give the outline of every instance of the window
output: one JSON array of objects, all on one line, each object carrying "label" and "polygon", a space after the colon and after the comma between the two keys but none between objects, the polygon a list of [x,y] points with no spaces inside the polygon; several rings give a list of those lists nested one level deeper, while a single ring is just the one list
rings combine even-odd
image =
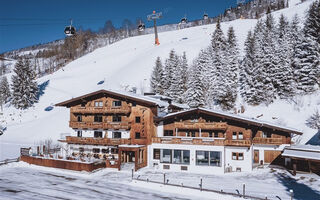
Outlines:
[{"label": "window", "polygon": [[77,137],[82,137],[82,132],[83,131],[79,130],[77,132]]},{"label": "window", "polygon": [[78,122],[82,122],[82,115],[77,115],[77,120]]},{"label": "window", "polygon": [[196,135],[194,131],[190,132],[187,133],[187,137],[196,137]]},{"label": "window", "polygon": [[103,107],[103,102],[101,101],[95,101],[94,104],[95,107]]},{"label": "window", "polygon": [[135,107],[136,106],[136,102],[132,102],[132,106]]},{"label": "window", "polygon": [[243,133],[241,132],[239,132],[238,137],[239,140],[243,140]]},{"label": "window", "polygon": [[262,137],[265,138],[271,138],[271,133],[267,133],[263,132]]},{"label": "window", "polygon": [[84,148],[82,147],[80,147],[79,150],[79,152],[84,152]]},{"label": "window", "polygon": [[213,133],[211,132],[209,132],[209,137],[213,137]]},{"label": "window", "polygon": [[219,136],[218,132],[214,132],[214,137],[216,138],[220,137]]},{"label": "window", "polygon": [[221,167],[221,152],[217,151],[196,151],[196,163],[197,165],[212,166],[216,166]]},{"label": "window", "polygon": [[112,148],[111,151],[112,154],[118,154],[118,149],[116,148]]},{"label": "window", "polygon": [[175,163],[178,164],[182,163],[182,151],[180,150],[173,150],[173,162],[171,163]]},{"label": "window", "polygon": [[160,149],[153,149],[153,159],[158,160],[160,160]]},{"label": "window", "polygon": [[113,122],[121,122],[121,116],[119,115],[113,115]]},{"label": "window", "polygon": [[120,107],[122,104],[122,102],[120,101],[113,101],[112,104],[113,107]]},{"label": "window", "polygon": [[164,136],[173,136],[173,130],[164,130]]},{"label": "window", "polygon": [[113,138],[121,138],[121,132],[113,132]]},{"label": "window", "polygon": [[140,117],[136,117],[135,119],[135,123],[140,123],[141,119]]},{"label": "window", "polygon": [[244,160],[244,154],[243,153],[239,153],[233,152],[232,155],[232,160]]},{"label": "window", "polygon": [[94,115],[94,122],[102,122],[102,115]]},{"label": "window", "polygon": [[135,138],[138,139],[140,139],[141,138],[140,133],[141,132],[136,132],[135,134]]},{"label": "window", "polygon": [[232,137],[233,140],[236,140],[237,138],[237,132],[233,132]]},{"label": "window", "polygon": [[182,159],[183,157],[182,163],[185,164],[189,164],[190,162],[190,151],[188,150],[183,150],[182,153]]},{"label": "window", "polygon": [[171,163],[172,151],[169,149],[161,149],[161,158],[160,162],[163,163]]},{"label": "window", "polygon": [[93,153],[100,153],[100,149],[98,148],[93,148]]},{"label": "window", "polygon": [[109,153],[109,149],[102,149],[102,153]]},{"label": "window", "polygon": [[94,131],[94,137],[97,138],[102,138],[102,131]]},{"label": "window", "polygon": [[220,168],[221,164],[221,152],[211,151],[210,152],[210,166],[219,166]]},{"label": "window", "polygon": [[196,151],[196,164],[199,165],[209,165],[209,152],[207,151]]}]

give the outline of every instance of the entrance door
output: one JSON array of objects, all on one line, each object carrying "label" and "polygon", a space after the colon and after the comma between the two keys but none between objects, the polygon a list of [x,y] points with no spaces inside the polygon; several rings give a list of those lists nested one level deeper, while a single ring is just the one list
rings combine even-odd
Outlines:
[{"label": "entrance door", "polygon": [[259,163],[259,150],[254,150],[254,163]]},{"label": "entrance door", "polygon": [[133,151],[123,151],[122,154],[122,163],[128,163],[135,162],[135,152]]}]

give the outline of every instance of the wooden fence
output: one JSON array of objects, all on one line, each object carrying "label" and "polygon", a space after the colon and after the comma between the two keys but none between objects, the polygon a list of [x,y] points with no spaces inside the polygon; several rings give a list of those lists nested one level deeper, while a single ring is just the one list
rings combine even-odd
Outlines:
[{"label": "wooden fence", "polygon": [[37,157],[27,156],[21,155],[20,160],[26,162],[30,164],[38,165],[47,167],[51,167],[65,169],[79,171],[84,171],[91,172],[97,169],[101,168],[105,168],[106,166],[105,162],[93,163],[89,163],[79,162],[67,160],[61,160],[46,158]]},{"label": "wooden fence", "polygon": [[0,166],[3,165],[8,164],[14,162],[19,162],[19,158],[15,158],[13,159],[7,159],[0,161]]}]

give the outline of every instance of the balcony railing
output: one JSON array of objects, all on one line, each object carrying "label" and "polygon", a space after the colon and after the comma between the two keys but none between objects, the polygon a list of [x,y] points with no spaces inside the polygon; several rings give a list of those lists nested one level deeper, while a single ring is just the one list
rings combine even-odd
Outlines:
[{"label": "balcony railing", "polygon": [[175,122],[174,124],[175,128],[182,129],[193,129],[200,130],[198,129],[209,130],[226,130],[227,128],[227,123],[221,122]]},{"label": "balcony railing", "polygon": [[225,146],[243,146],[247,147],[251,146],[252,143],[251,140],[247,140],[248,139],[244,140],[225,140],[224,143]]},{"label": "balcony railing", "polygon": [[290,144],[290,140],[288,140],[285,138],[253,138],[253,143],[256,144],[273,144],[277,145],[286,144]]},{"label": "balcony railing", "polygon": [[85,137],[81,137],[67,136],[65,142],[69,143],[70,144],[76,144],[93,145],[116,145],[127,144],[131,144],[131,140],[129,139],[125,139],[103,138],[99,138]]},{"label": "balcony railing", "polygon": [[210,145],[223,146],[224,144],[224,138],[202,138],[176,137],[156,137],[152,138],[152,143],[172,144],[182,144],[199,145]]},{"label": "balcony railing", "polygon": [[131,112],[131,106],[122,106],[120,107],[71,107],[70,111],[73,113],[78,113],[95,114],[106,113],[117,114],[124,113],[122,114],[127,114]]},{"label": "balcony railing", "polygon": [[116,129],[114,130],[121,129],[128,130],[131,128],[131,124],[128,122],[78,122],[70,121],[69,124],[70,127],[76,129],[74,128],[83,129]]}]

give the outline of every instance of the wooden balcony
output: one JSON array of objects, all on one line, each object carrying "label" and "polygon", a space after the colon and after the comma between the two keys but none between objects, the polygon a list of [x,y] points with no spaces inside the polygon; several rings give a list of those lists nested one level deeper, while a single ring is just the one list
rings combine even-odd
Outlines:
[{"label": "wooden balcony", "polygon": [[225,146],[235,146],[246,147],[250,147],[252,143],[251,140],[225,140],[224,143]]},{"label": "wooden balcony", "polygon": [[221,122],[175,122],[174,124],[175,128],[182,129],[199,130],[199,129],[208,130],[226,130],[227,128],[227,123]]},{"label": "wooden balcony", "polygon": [[71,107],[70,112],[74,113],[89,114],[101,114],[105,113],[116,114],[129,114],[131,111],[131,106],[122,106],[120,107]]},{"label": "wooden balcony", "polygon": [[290,140],[288,140],[285,138],[253,138],[253,144],[264,144],[277,145],[286,144],[290,144]]},{"label": "wooden balcony", "polygon": [[75,144],[92,145],[116,145],[127,144],[131,144],[131,140],[129,139],[124,139],[98,138],[86,137],[82,137],[66,136],[66,138],[65,142],[69,144]]},{"label": "wooden balcony", "polygon": [[208,145],[223,146],[224,144],[224,138],[215,139],[211,138],[201,138],[175,137],[156,137],[152,138],[152,143],[172,144],[180,144],[199,145]]},{"label": "wooden balcony", "polygon": [[74,129],[111,129],[117,130],[120,129],[128,130],[131,128],[131,124],[128,122],[78,122],[70,121],[69,124],[70,127]]}]

